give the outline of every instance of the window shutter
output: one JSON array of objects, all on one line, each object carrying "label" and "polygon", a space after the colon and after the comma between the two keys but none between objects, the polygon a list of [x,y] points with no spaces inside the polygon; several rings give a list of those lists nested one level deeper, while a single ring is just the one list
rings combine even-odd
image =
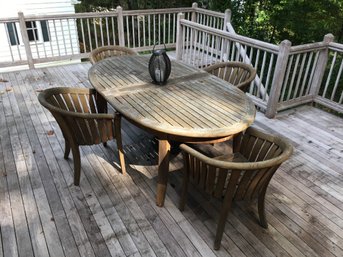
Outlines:
[{"label": "window shutter", "polygon": [[13,22],[8,22],[10,23],[6,23],[8,33],[9,37],[10,43],[13,47],[13,45],[18,45],[20,44],[17,31],[16,24]]},{"label": "window shutter", "polygon": [[43,37],[43,41],[46,42],[50,41],[49,28],[48,22],[45,20],[41,21],[40,20],[42,32]]}]

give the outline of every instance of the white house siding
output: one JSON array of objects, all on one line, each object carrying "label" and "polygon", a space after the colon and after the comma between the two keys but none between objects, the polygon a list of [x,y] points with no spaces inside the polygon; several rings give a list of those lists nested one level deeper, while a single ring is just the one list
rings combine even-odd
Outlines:
[{"label": "white house siding", "polygon": [[[35,42],[30,42],[32,55],[34,59],[41,58],[62,56],[76,54],[80,53],[79,48],[78,37],[75,19],[63,20],[48,20],[48,29],[50,40],[44,43],[40,21],[36,21],[38,32],[38,40]],[[57,0],[53,1],[49,0],[14,0],[6,1],[6,8],[3,8],[5,0],[0,0],[1,4],[0,13],[0,19],[5,19],[9,17],[18,17],[18,12],[23,12],[25,16],[37,15],[70,14],[76,13],[71,0]],[[26,54],[25,49],[20,31],[19,23],[16,21],[16,27],[18,34],[18,39],[21,45],[15,45],[11,46],[5,23],[0,23],[0,62],[12,62],[26,60]]]}]

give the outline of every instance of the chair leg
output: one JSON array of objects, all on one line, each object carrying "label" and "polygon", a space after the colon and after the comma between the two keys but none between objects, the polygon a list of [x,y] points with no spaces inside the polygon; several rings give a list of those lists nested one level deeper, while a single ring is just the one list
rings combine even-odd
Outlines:
[{"label": "chair leg", "polygon": [[216,236],[214,240],[214,250],[219,250],[223,236],[224,231],[225,227],[226,220],[228,215],[231,208],[232,202],[232,197],[233,192],[231,191],[227,191],[223,200],[223,204],[222,207],[220,211],[219,218],[217,226],[217,229]]},{"label": "chair leg", "polygon": [[70,152],[70,146],[69,142],[65,139],[65,148],[64,159],[68,159]]},{"label": "chair leg", "polygon": [[76,145],[71,145],[72,152],[73,156],[74,164],[74,184],[75,186],[79,186],[80,182],[81,163],[80,158],[80,154],[79,147]]},{"label": "chair leg", "polygon": [[222,237],[224,232],[226,220],[229,212],[231,208],[232,200],[232,198],[229,202],[228,200],[224,198],[223,206],[222,207],[220,211],[219,219],[218,221],[216,234],[214,244],[214,248],[215,250],[219,250],[221,243]]},{"label": "chair leg", "polygon": [[127,175],[126,170],[125,161],[123,149],[122,143],[121,130],[121,118],[120,114],[117,113],[115,119],[115,136],[116,138],[118,151],[120,164],[123,175]]},{"label": "chair leg", "polygon": [[265,213],[265,201],[266,187],[260,194],[258,198],[258,209],[260,224],[263,228],[268,228],[268,225]]},{"label": "chair leg", "polygon": [[183,180],[181,196],[179,204],[179,207],[180,211],[183,211],[186,203],[187,197],[188,188],[189,180],[189,175],[187,170],[185,168],[184,171],[184,176]]},{"label": "chair leg", "polygon": [[121,138],[120,136],[120,140],[118,137],[117,139],[117,143],[119,156],[119,160],[120,162],[121,168],[123,175],[124,175],[128,174],[126,172],[125,159],[122,145]]}]

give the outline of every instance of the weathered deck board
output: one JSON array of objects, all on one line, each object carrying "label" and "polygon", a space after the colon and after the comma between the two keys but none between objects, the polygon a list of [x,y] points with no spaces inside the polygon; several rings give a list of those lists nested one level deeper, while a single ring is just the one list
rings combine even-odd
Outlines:
[{"label": "weathered deck board", "polygon": [[269,228],[265,231],[256,222],[256,211],[254,207],[237,204],[228,217],[220,251],[212,251],[219,202],[209,202],[203,194],[192,187],[185,211],[181,212],[177,209],[181,177],[181,155],[173,156],[171,163],[172,174],[164,208],[155,207],[157,165],[156,143],[151,135],[123,121],[123,138],[129,176],[123,176],[119,171],[115,142],[109,142],[107,149],[102,146],[81,147],[82,165],[80,188],[73,185],[73,166],[72,157],[68,160],[63,160],[64,142],[57,124],[49,112],[42,108],[37,100],[38,90],[53,86],[90,86],[87,79],[88,63],[0,74],[8,83],[0,82],[0,256],[203,256],[343,256],[343,124],[342,119],[315,108],[306,106],[280,113],[275,120],[269,120],[259,113],[254,126],[288,137],[295,147],[294,155],[280,169],[273,178],[267,193],[266,209]]}]

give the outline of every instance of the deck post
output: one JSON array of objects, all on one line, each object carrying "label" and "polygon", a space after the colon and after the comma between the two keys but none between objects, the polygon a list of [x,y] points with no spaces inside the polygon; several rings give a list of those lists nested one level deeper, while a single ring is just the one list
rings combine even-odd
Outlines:
[{"label": "deck post", "polygon": [[122,8],[121,6],[117,6],[116,11],[117,9],[117,19],[118,29],[118,33],[119,45],[121,46],[125,46],[124,32],[123,17]]},{"label": "deck post", "polygon": [[177,27],[176,44],[176,60],[181,60],[182,58],[182,54],[183,38],[183,29],[181,24],[181,20],[185,18],[185,15],[183,13],[179,13],[177,17]]},{"label": "deck post", "polygon": [[270,118],[274,118],[277,112],[277,108],[281,91],[288,62],[290,50],[291,48],[291,43],[289,40],[285,40],[280,43],[279,47],[279,51],[276,64],[275,66],[275,70],[272,82],[272,85],[267,105],[266,113],[266,117]]},{"label": "deck post", "polygon": [[25,19],[23,12],[18,12],[19,24],[22,38],[25,49],[28,65],[30,69],[34,69],[35,68],[34,65],[32,53],[28,36],[27,31]]},{"label": "deck post", "polygon": [[195,1],[192,5],[192,9],[193,9],[191,17],[191,21],[194,22],[196,22],[197,18],[197,14],[196,10],[198,7],[198,5]]},{"label": "deck post", "polygon": [[227,31],[227,23],[230,23],[231,21],[231,11],[230,9],[226,9],[224,14],[225,14],[224,18],[223,31]]},{"label": "deck post", "polygon": [[327,64],[328,58],[328,46],[330,42],[333,42],[334,38],[335,37],[331,34],[326,34],[324,37],[323,42],[326,46],[326,48],[322,50],[319,54],[318,60],[316,66],[314,73],[313,79],[312,79],[310,87],[310,92],[309,92],[313,97],[313,99],[317,96],[321,85]]}]

